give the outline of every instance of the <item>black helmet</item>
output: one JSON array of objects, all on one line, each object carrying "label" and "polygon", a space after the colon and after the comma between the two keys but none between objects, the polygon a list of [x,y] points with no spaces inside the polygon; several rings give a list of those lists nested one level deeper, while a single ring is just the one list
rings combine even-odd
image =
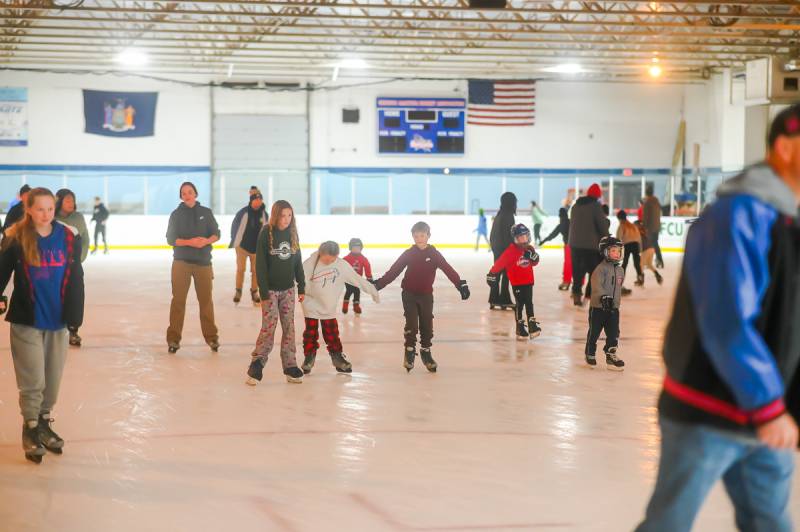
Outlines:
[{"label": "black helmet", "polygon": [[601,239],[599,243],[599,250],[604,259],[608,261],[617,262],[610,259],[608,254],[608,250],[613,247],[618,247],[624,250],[624,245],[622,241],[616,237],[610,236],[606,236]]},{"label": "black helmet", "polygon": [[512,240],[516,243],[516,238],[520,236],[526,235],[530,238],[530,230],[523,224],[516,224],[511,228],[511,232]]},{"label": "black helmet", "polygon": [[363,250],[363,242],[358,238],[353,238],[349,240],[348,249],[351,250],[355,247],[361,247]]}]

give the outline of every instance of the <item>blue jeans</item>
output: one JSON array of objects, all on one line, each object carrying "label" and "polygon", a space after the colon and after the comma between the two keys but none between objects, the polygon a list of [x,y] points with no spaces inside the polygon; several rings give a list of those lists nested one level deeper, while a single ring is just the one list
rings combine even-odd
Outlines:
[{"label": "blue jeans", "polygon": [[790,532],[792,527],[787,505],[789,499],[793,466],[793,451],[781,451],[770,449],[756,440],[698,425],[681,423],[660,417],[662,439],[659,472],[654,492],[647,508],[645,520],[637,527],[637,532],[677,532],[690,531],[704,499],[720,477],[734,506],[737,529],[745,531]]}]

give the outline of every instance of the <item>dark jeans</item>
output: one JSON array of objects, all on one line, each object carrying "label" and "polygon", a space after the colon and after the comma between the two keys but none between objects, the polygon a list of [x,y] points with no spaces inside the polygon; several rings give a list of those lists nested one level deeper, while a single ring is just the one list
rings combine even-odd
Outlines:
[{"label": "dark jeans", "polygon": [[405,320],[404,337],[405,335],[405,347],[416,347],[417,336],[419,332],[421,348],[430,348],[432,344],[433,332],[433,294],[419,294],[406,291],[402,291],[402,298]]},{"label": "dark jeans", "polygon": [[590,307],[589,312],[589,328],[585,350],[585,354],[590,355],[595,355],[597,342],[602,331],[605,330],[606,338],[606,342],[604,348],[604,352],[608,352],[610,348],[618,346],[619,330],[619,309],[609,311],[598,308]]},{"label": "dark jeans", "polygon": [[[603,259],[598,250],[575,248],[571,248],[572,259],[573,277],[572,294],[581,295],[585,277],[588,273],[589,277]],[[587,281],[585,295],[587,298],[591,296],[591,283]]]},{"label": "dark jeans", "polygon": [[622,265],[624,271],[627,272],[627,268],[630,256],[633,256],[633,262],[638,278],[643,275],[641,267],[640,252],[640,248],[638,242],[633,242],[624,245],[624,257]]},{"label": "dark jeans", "polygon": [[533,296],[533,284],[530,285],[525,285],[513,286],[513,291],[516,303],[515,312],[517,321],[523,321],[523,312],[524,310],[528,318],[534,317]]},{"label": "dark jeans", "polygon": [[654,232],[650,232],[647,234],[647,238],[655,250],[656,261],[656,265],[661,265],[663,262],[662,252],[658,240],[660,231],[656,231]]},{"label": "dark jeans", "polygon": [[639,525],[636,532],[667,532],[691,530],[696,516],[706,497],[718,480],[722,480],[735,509],[735,520],[738,529],[751,532],[790,532],[792,528],[788,505],[794,466],[793,450],[773,450],[755,440],[731,434],[702,425],[676,422],[662,416],[659,420],[661,429],[661,451],[659,469],[655,489],[647,509],[644,522]]},{"label": "dark jeans", "polygon": [[344,301],[347,302],[350,300],[351,295],[353,296],[353,300],[354,304],[360,304],[360,296],[361,290],[357,287],[349,284],[345,284],[346,288],[344,297]]},{"label": "dark jeans", "polygon": [[102,235],[103,242],[105,250],[109,249],[108,248],[106,236],[106,227],[104,223],[95,222],[94,240],[95,244],[94,248],[97,249],[99,246],[99,241],[98,236]]},{"label": "dark jeans", "polygon": [[[509,282],[505,269],[498,273],[498,280],[490,289],[489,304],[498,306],[505,305],[512,305],[511,296],[509,290]],[[495,262],[505,250],[498,251],[492,249]]]}]

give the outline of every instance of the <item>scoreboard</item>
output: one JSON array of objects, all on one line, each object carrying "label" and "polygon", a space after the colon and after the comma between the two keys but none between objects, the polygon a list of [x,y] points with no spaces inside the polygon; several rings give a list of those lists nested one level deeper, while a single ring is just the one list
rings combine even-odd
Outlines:
[{"label": "scoreboard", "polygon": [[377,101],[378,123],[378,154],[436,154],[463,155],[464,151],[466,99],[460,98],[401,98],[379,97]]}]

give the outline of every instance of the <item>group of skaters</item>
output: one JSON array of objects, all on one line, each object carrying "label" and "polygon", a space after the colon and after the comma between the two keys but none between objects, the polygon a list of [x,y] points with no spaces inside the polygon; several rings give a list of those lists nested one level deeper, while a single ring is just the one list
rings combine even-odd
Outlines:
[{"label": "group of skaters", "polygon": [[[688,232],[682,271],[663,346],[666,372],[658,405],[662,452],[655,489],[638,532],[690,530],[705,497],[720,478],[735,507],[736,526],[742,530],[787,532],[793,528],[788,511],[800,412],[800,335],[796,334],[800,307],[800,104],[779,112],[769,130],[767,159],[718,187],[716,201],[708,206]],[[438,369],[431,353],[433,330],[433,283],[437,270],[442,270],[465,301],[471,296],[468,286],[429,241],[431,228],[422,221],[411,227],[412,244],[382,277],[369,281],[360,241],[351,241],[350,260],[340,259],[339,245],[327,240],[304,262],[300,252],[300,232],[290,203],[276,201],[265,223],[257,191],[239,220],[232,244],[248,254],[236,262],[243,270],[254,248],[256,292],[263,322],[247,370],[247,383],[259,383],[280,322],[282,330],[280,353],[287,381],[298,382],[314,368],[320,327],[334,367],[340,372],[353,371],[342,347],[336,316],[347,283],[379,300],[379,292],[402,274],[402,303],[406,320],[403,365],[409,372],[414,366],[419,332],[421,361],[431,373]],[[0,308],[10,323],[11,348],[23,419],[22,442],[27,459],[39,463],[46,452],[62,454],[65,441],[53,431],[52,411],[57,399],[70,332],[81,327],[84,312],[83,241],[81,230],[67,223],[75,195],[36,188],[24,192],[22,218],[7,226],[0,248],[0,294],[14,276],[11,302],[0,298]],[[602,327],[607,332],[606,355],[615,355],[626,246],[625,239],[608,235],[608,221],[598,201],[600,188],[593,186],[572,207],[567,240],[573,263],[572,295],[582,296],[584,276],[592,272],[585,292],[590,300],[587,363]],[[181,205],[171,214],[166,240],[175,248],[172,270],[173,297],[167,340],[171,352],[179,349],[188,285],[193,279],[201,306],[201,324],[206,341],[213,351],[220,348],[211,300],[211,245],[221,237],[212,212],[198,203],[195,185],[185,182],[180,188]],[[527,228],[515,223],[516,198],[505,193],[491,234],[495,261],[488,277],[493,305],[510,305],[507,276],[517,297],[515,317],[521,321],[524,310],[529,330],[539,333],[532,306],[533,268],[539,260]],[[295,300],[304,305],[303,364],[297,367],[293,325]],[[627,224],[621,229],[628,244],[636,240]],[[657,252],[657,241],[645,226],[645,237]],[[594,227],[595,233],[587,237],[577,227]],[[351,266],[354,262],[365,265],[360,274]],[[237,279],[237,298],[243,288]]]}]

